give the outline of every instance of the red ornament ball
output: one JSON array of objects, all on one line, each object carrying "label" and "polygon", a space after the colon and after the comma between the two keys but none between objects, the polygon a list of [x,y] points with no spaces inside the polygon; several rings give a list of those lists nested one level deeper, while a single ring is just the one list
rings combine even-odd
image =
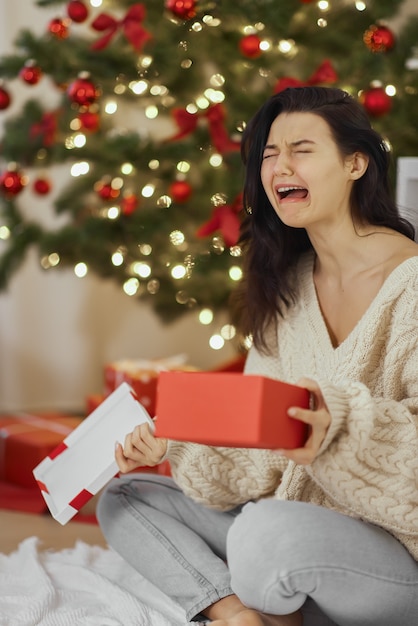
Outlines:
[{"label": "red ornament ball", "polygon": [[260,46],[261,41],[259,37],[255,34],[251,34],[246,36],[242,38],[239,44],[239,49],[243,55],[249,58],[258,58],[262,53]]},{"label": "red ornament ball", "polygon": [[130,215],[135,212],[139,205],[139,200],[136,195],[132,193],[127,193],[123,198],[121,202],[121,211],[123,215]]},{"label": "red ornament ball", "polygon": [[368,90],[363,92],[360,98],[361,102],[369,115],[373,117],[379,117],[386,114],[391,110],[392,104],[392,100],[382,87],[373,87]]},{"label": "red ornament ball", "polygon": [[69,27],[68,29],[69,24],[68,20],[63,19],[59,18],[55,18],[50,21],[48,27],[48,31],[54,36],[59,39],[64,39],[68,37],[69,31]]},{"label": "red ornament ball", "polygon": [[43,73],[40,67],[36,65],[33,61],[28,61],[24,66],[19,73],[19,77],[25,82],[30,85],[34,85],[38,83],[42,77]]},{"label": "red ornament ball", "polygon": [[196,14],[196,0],[166,0],[165,5],[166,9],[172,12],[173,15],[180,18],[184,20],[188,20],[193,18]]},{"label": "red ornament ball", "polygon": [[363,41],[370,50],[375,53],[384,53],[389,51],[395,46],[395,37],[392,31],[385,26],[379,25],[372,25],[364,34]]},{"label": "red ornament ball", "polygon": [[89,11],[86,5],[80,0],[71,0],[67,6],[67,14],[70,19],[77,23],[81,23],[85,21],[88,17]]},{"label": "red ornament ball", "polygon": [[81,125],[81,129],[91,132],[96,132],[100,125],[100,117],[98,113],[90,111],[85,111],[78,114],[78,119]]},{"label": "red ornament ball", "polygon": [[184,181],[175,181],[170,185],[169,190],[169,194],[175,202],[180,203],[186,202],[190,197],[192,193],[192,188],[188,182]]},{"label": "red ornament ball", "polygon": [[120,190],[112,187],[111,182],[106,180],[102,180],[95,183],[94,189],[101,199],[106,200],[112,200],[116,198],[120,195]]},{"label": "red ornament ball", "polygon": [[11,102],[11,98],[9,93],[4,87],[0,86],[0,110],[4,110],[8,108]]},{"label": "red ornament ball", "polygon": [[67,93],[68,96],[72,102],[80,106],[88,106],[94,103],[98,97],[98,90],[91,80],[87,76],[81,75],[68,86]]},{"label": "red ornament ball", "polygon": [[34,181],[33,185],[33,189],[37,195],[45,195],[49,193],[51,189],[51,184],[49,180],[45,178],[38,178]]},{"label": "red ornament ball", "polygon": [[0,179],[0,189],[3,194],[7,196],[15,196],[22,191],[23,188],[26,183],[26,177],[20,172],[16,170],[7,170],[1,174]]}]

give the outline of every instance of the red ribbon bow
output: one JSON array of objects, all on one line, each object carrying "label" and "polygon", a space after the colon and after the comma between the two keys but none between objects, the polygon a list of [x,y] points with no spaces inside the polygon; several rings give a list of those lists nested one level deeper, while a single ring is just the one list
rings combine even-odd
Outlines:
[{"label": "red ribbon bow", "polygon": [[52,112],[48,112],[43,114],[40,121],[32,125],[30,129],[30,138],[34,139],[38,137],[42,137],[43,146],[48,147],[54,143],[56,134],[57,126],[57,122],[56,113]]},{"label": "red ribbon bow", "polygon": [[221,232],[224,241],[227,246],[233,246],[237,244],[239,238],[240,226],[240,220],[238,215],[243,208],[243,201],[242,194],[239,194],[231,205],[223,205],[215,207],[209,220],[199,227],[195,235],[200,238],[206,237],[217,231]]},{"label": "red ribbon bow", "polygon": [[123,30],[125,36],[137,51],[140,51],[148,40],[152,37],[143,27],[140,23],[144,20],[146,13],[146,7],[142,4],[135,4],[129,8],[124,18],[117,20],[109,14],[101,13],[91,24],[92,28],[99,32],[108,31],[104,36],[92,44],[91,48],[95,50],[100,50],[105,48],[109,43],[119,28]]},{"label": "red ribbon bow", "polygon": [[298,79],[290,77],[284,77],[279,79],[276,84],[274,89],[274,93],[278,93],[289,87],[316,85],[322,83],[334,83],[338,80],[338,76],[330,61],[329,60],[325,60],[307,81],[302,81]]},{"label": "red ribbon bow", "polygon": [[179,140],[195,131],[201,117],[205,118],[208,122],[210,136],[213,144],[218,153],[223,154],[227,152],[236,151],[240,150],[240,142],[231,140],[225,127],[224,121],[226,116],[224,108],[219,104],[213,104],[204,113],[190,113],[184,109],[173,109],[172,114],[179,130],[169,141]]}]

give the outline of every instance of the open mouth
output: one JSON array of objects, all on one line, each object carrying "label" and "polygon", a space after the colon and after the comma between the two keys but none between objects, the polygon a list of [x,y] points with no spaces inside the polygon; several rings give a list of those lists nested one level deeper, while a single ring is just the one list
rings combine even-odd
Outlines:
[{"label": "open mouth", "polygon": [[299,199],[305,199],[308,195],[308,190],[305,188],[297,186],[288,186],[282,187],[275,189],[281,201],[286,198]]}]

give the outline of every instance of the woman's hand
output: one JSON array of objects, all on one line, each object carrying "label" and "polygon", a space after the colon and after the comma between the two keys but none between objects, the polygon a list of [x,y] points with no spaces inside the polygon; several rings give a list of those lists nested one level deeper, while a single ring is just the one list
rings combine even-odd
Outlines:
[{"label": "woman's hand", "polygon": [[141,466],[147,466],[152,467],[160,463],[167,451],[167,439],[156,438],[151,431],[149,424],[145,423],[136,426],[134,430],[125,437],[124,446],[117,442],[115,453],[115,458],[120,471],[126,473],[135,469]]},{"label": "woman's hand", "polygon": [[283,449],[275,451],[299,464],[308,465],[314,460],[327,433],[331,421],[331,417],[319,387],[317,383],[310,379],[304,378],[298,381],[297,385],[305,388],[310,391],[312,400],[312,408],[306,409],[298,407],[290,407],[287,414],[294,419],[298,419],[309,425],[310,429],[310,434],[303,448],[288,450]]}]

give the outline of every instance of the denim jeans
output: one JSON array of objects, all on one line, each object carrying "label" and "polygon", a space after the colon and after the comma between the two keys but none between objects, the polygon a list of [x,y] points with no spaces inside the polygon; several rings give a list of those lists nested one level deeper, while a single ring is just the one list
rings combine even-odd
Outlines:
[{"label": "denim jeans", "polygon": [[100,525],[109,544],[145,577],[183,607],[189,620],[198,619],[202,610],[225,596],[235,592],[244,604],[263,612],[282,615],[301,609],[304,616],[304,626],[416,626],[418,622],[418,564],[395,538],[378,527],[311,504],[267,499],[225,512],[208,509],[186,497],[170,478],[151,474],[131,474],[113,480],[101,495],[97,512]]}]

